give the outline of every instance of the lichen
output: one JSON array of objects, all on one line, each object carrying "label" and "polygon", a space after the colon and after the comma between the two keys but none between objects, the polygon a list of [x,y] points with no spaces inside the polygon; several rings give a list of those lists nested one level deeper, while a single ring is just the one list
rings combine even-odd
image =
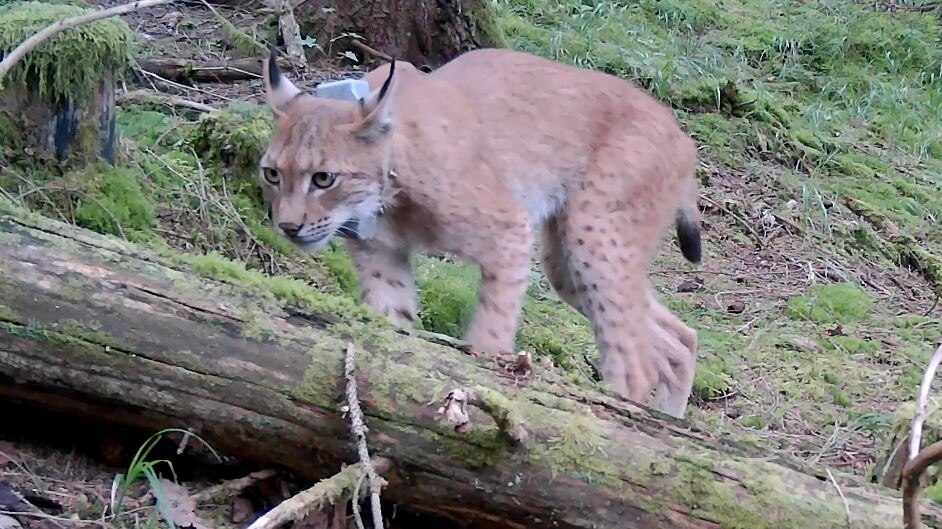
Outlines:
[{"label": "lichen", "polygon": [[[43,96],[53,101],[92,93],[100,81],[102,70],[112,70],[119,77],[128,70],[133,42],[133,35],[128,25],[119,18],[114,17],[76,27],[60,33],[37,46],[22,58],[1,82],[5,88],[8,83],[24,83],[37,90]],[[26,1],[0,5],[0,50],[9,50],[36,32],[57,21],[91,12],[92,9],[78,6],[34,1]]]}]

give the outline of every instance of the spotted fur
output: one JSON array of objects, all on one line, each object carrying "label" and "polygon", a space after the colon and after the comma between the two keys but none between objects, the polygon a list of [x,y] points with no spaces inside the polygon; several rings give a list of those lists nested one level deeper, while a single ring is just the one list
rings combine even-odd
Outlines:
[{"label": "spotted fur", "polygon": [[696,149],[668,108],[628,82],[608,75],[505,49],[483,49],[466,53],[428,74],[403,61],[384,65],[365,75],[374,92],[359,102],[320,98],[300,91],[269,61],[265,83],[269,103],[278,121],[260,165],[260,180],[275,225],[298,245],[317,252],[334,235],[344,236],[357,272],[363,301],[401,325],[410,325],[416,317],[417,304],[410,258],[417,251],[449,252],[480,266],[482,282],[465,338],[481,351],[512,351],[534,244],[541,237],[543,267],[557,292],[590,321],[601,355],[601,375],[624,397],[642,403],[655,388],[654,408],[682,417],[692,384],[696,352],[696,334],[656,300],[645,270],[668,225],[674,221],[683,256],[696,263],[701,256],[695,179]]}]

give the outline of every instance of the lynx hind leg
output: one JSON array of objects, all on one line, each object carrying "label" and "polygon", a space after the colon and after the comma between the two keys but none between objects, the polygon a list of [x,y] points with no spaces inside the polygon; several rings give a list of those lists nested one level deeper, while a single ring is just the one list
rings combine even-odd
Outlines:
[{"label": "lynx hind leg", "polygon": [[[529,269],[533,240],[532,230],[524,211],[516,209],[507,209],[491,225],[506,225],[504,229],[490,237],[485,238],[488,242],[476,248],[469,248],[465,250],[477,262],[481,270],[481,283],[478,291],[477,302],[465,334],[465,340],[481,352],[496,354],[513,352],[514,340],[528,282]],[[506,222],[499,222],[505,219],[511,219]]]},{"label": "lynx hind leg", "polygon": [[660,369],[661,375],[651,407],[678,418],[683,418],[693,386],[697,354],[697,333],[685,324],[655,298],[654,293],[649,291],[649,312],[648,319],[657,351],[661,360]]},{"label": "lynx hind leg", "polygon": [[569,257],[564,249],[561,237],[562,230],[558,221],[554,218],[545,222],[541,231],[541,255],[540,259],[543,270],[552,287],[560,298],[584,316],[587,316],[583,304],[583,297],[580,293],[580,289],[587,289],[586,285],[581,283],[577,285],[574,279],[569,261]]},{"label": "lynx hind leg", "polygon": [[393,323],[405,327],[411,327],[416,319],[417,309],[416,289],[410,259],[409,249],[399,248],[392,248],[370,245],[360,241],[347,240],[347,247],[357,275],[362,302],[383,314]]},{"label": "lynx hind leg", "polygon": [[[647,293],[649,308],[647,321],[657,359],[658,375],[657,391],[650,406],[659,411],[679,418],[683,418],[693,381],[693,364],[696,358],[697,335],[657,300],[650,288]],[[562,299],[584,315],[586,285],[575,281],[560,236],[560,226],[556,220],[550,220],[543,226],[541,264],[553,288]]]},{"label": "lynx hind leg", "polygon": [[622,396],[637,403],[644,403],[659,379],[656,352],[652,347],[651,332],[646,314],[648,299],[643,293],[649,288],[645,271],[644,243],[637,231],[620,227],[636,225],[638,212],[626,211],[611,212],[602,211],[577,193],[560,217],[558,236],[565,252],[570,271],[573,289],[560,295],[582,312],[592,326],[601,358],[600,369],[603,378]]}]

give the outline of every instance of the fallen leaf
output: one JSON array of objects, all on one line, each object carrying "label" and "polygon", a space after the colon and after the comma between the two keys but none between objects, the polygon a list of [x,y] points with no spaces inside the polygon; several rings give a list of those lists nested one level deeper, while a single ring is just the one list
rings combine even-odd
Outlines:
[{"label": "fallen leaf", "polygon": [[[165,516],[169,515],[174,525],[182,528],[191,527],[194,529],[209,529],[207,525],[199,518],[195,511],[196,507],[196,502],[184,487],[166,479],[160,478],[158,481],[162,489],[164,508],[160,509]],[[160,496],[158,496],[158,502],[160,502]]]},{"label": "fallen leaf", "polygon": [[239,524],[245,520],[253,513],[254,509],[251,501],[247,498],[243,496],[238,496],[232,499],[230,519],[233,523]]}]

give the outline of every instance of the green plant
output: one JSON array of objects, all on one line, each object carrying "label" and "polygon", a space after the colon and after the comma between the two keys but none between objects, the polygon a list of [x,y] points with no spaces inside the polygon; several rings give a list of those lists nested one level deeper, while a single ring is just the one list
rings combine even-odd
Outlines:
[{"label": "green plant", "polygon": [[163,436],[168,433],[175,432],[195,438],[204,444],[218,460],[222,459],[207,442],[198,436],[188,431],[174,428],[167,428],[154,433],[141,445],[130,463],[126,473],[116,475],[112,486],[111,511],[116,516],[122,512],[122,507],[128,488],[141,477],[145,478],[149,484],[156,500],[157,506],[168,525],[173,529],[175,528],[172,514],[160,483],[156,469],[160,463],[166,464],[176,482],[176,475],[171,462],[165,459],[157,460],[147,460],[150,453]]}]

